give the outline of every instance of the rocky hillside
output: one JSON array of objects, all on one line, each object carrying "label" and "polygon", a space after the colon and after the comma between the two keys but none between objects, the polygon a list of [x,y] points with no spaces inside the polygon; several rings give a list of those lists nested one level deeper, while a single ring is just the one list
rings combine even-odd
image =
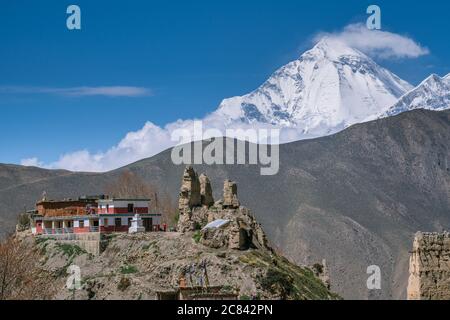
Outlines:
[{"label": "rocky hillside", "polygon": [[[439,112],[416,110],[391,117],[353,126],[333,136],[280,145],[280,172],[274,176],[260,176],[260,167],[253,165],[229,165],[195,166],[196,170],[208,173],[215,198],[219,198],[224,179],[240,181],[239,201],[250,208],[264,229],[270,242],[296,263],[310,265],[325,258],[329,264],[333,290],[346,298],[406,298],[409,242],[417,230],[439,231],[450,228],[450,111]],[[45,189],[50,198],[76,197],[81,194],[96,194],[104,192],[105,185],[117,178],[123,170],[130,170],[141,178],[164,188],[172,195],[178,194],[180,179],[185,167],[172,165],[169,149],[156,156],[131,164],[124,168],[102,174],[71,173],[0,190],[0,227],[4,232],[13,228],[13,217],[26,205],[30,209]],[[366,286],[368,265],[379,265],[382,272],[382,290],[368,290]]]},{"label": "rocky hillside", "polygon": [[17,187],[23,184],[27,184],[44,180],[48,178],[60,176],[70,174],[70,172],[65,170],[48,170],[34,167],[30,167],[8,164],[0,164],[0,190]]},{"label": "rocky hillside", "polygon": [[[204,273],[202,265],[206,266],[208,284],[212,287],[221,287],[222,293],[236,294],[241,299],[247,299],[255,294],[262,299],[327,299],[336,298],[314,274],[312,270],[292,264],[284,258],[269,251],[253,249],[243,251],[224,248],[217,249],[205,246],[197,242],[193,232],[183,233],[169,233],[123,234],[110,236],[104,245],[104,251],[98,256],[92,256],[77,246],[68,244],[62,245],[51,239],[37,239],[36,246],[42,253],[41,265],[54,277],[56,291],[53,297],[58,299],[156,299],[158,292],[168,293],[175,292],[180,285],[180,278],[184,276],[187,286],[198,285],[198,280]],[[70,265],[78,265],[81,270],[81,290],[71,291],[64,287],[68,276],[67,270]],[[185,274],[191,268],[193,272]],[[207,281],[203,276],[203,284]]]},{"label": "rocky hillside", "polygon": [[[44,292],[55,299],[147,299],[174,298],[181,293],[192,297],[219,296],[227,298],[290,299],[335,299],[339,297],[329,291],[330,281],[326,264],[316,264],[311,268],[297,266],[275,252],[269,245],[263,229],[248,209],[240,205],[237,195],[237,183],[228,180],[224,182],[223,199],[214,202],[209,178],[205,174],[199,175],[189,166],[184,171],[180,190],[178,232],[163,232],[124,234],[102,234],[101,238],[91,237],[77,241],[57,240],[44,236],[33,237],[28,230],[16,233],[15,238],[19,239],[20,247],[39,254],[38,263],[33,267],[54,280],[54,285]],[[80,270],[79,289],[70,291],[64,284],[75,265]],[[97,244],[97,250],[86,252],[86,242],[91,246]],[[21,292],[12,288],[11,292]]]}]

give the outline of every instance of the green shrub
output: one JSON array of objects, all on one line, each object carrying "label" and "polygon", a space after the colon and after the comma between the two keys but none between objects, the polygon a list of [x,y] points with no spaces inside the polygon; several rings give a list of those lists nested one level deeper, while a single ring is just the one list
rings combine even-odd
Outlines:
[{"label": "green shrub", "polygon": [[24,231],[30,228],[30,222],[31,224],[30,217],[27,213],[22,213],[18,215],[17,227],[18,231]]},{"label": "green shrub", "polygon": [[131,265],[123,265],[125,266],[121,266],[120,271],[123,274],[128,274],[137,273],[138,271],[138,270],[135,266]]},{"label": "green shrub", "polygon": [[278,294],[282,300],[286,299],[294,290],[293,280],[291,276],[283,272],[273,268],[270,268],[267,272],[265,276],[259,278],[259,282],[262,287],[273,294]]},{"label": "green shrub", "polygon": [[122,277],[118,284],[117,288],[121,291],[125,291],[131,284],[131,283],[130,279],[126,278],[127,277]]},{"label": "green shrub", "polygon": [[199,242],[201,238],[201,233],[198,229],[193,235],[192,238],[193,236],[193,238],[196,243],[200,243]]},{"label": "green shrub", "polygon": [[65,243],[57,243],[56,245],[59,250],[65,255],[70,258],[76,256],[87,253],[86,251],[77,245]]},{"label": "green shrub", "polygon": [[319,274],[321,274],[323,271],[323,265],[319,263],[315,263],[313,266],[313,269]]},{"label": "green shrub", "polygon": [[224,285],[221,289],[220,291],[223,292],[231,292],[235,289],[231,286],[229,285]]},{"label": "green shrub", "polygon": [[195,222],[194,226],[194,230],[197,230],[195,231],[201,230],[202,227],[200,223],[199,222]]}]

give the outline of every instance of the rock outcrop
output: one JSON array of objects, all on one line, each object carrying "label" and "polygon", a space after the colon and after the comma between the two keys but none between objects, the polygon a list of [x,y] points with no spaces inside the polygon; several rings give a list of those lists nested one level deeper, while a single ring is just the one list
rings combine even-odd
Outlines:
[{"label": "rock outcrop", "polygon": [[208,212],[208,221],[211,222],[215,220],[220,219],[228,221],[225,225],[217,228],[205,228],[201,230],[201,243],[207,246],[215,248],[228,247],[229,249],[246,250],[251,248],[270,249],[266,236],[260,224],[255,219],[249,210],[245,207],[241,207],[234,209],[223,209],[219,207],[216,207]]},{"label": "rock outcrop", "polygon": [[211,184],[209,179],[205,174],[201,174],[199,178],[200,183],[200,187],[201,205],[208,208],[214,204],[214,199],[213,197]]},{"label": "rock outcrop", "polygon": [[415,236],[413,244],[413,248],[410,258],[408,287],[407,290],[407,298],[410,300],[450,300],[450,235],[448,232],[440,233],[426,233],[418,232]]},{"label": "rock outcrop", "polygon": [[237,184],[234,182],[229,180],[225,180],[224,182],[223,195],[223,206],[227,208],[238,208],[240,205],[239,201],[237,197]]},{"label": "rock outcrop", "polygon": [[187,166],[185,170],[183,175],[181,188],[180,189],[179,206],[180,210],[185,210],[183,209],[190,208],[200,205],[201,201],[200,188],[200,183],[199,178],[197,174],[191,166]]},{"label": "rock outcrop", "polygon": [[200,182],[199,178],[197,174],[191,166],[187,166],[183,174],[179,197],[178,207],[179,213],[178,230],[182,232],[194,229],[194,221],[192,218],[192,210],[193,208],[201,205]]},{"label": "rock outcrop", "polygon": [[[215,248],[221,248],[226,247],[230,249],[245,250],[251,248],[271,249],[268,245],[266,236],[261,226],[255,219],[250,210],[240,205],[237,194],[237,185],[235,181],[225,180],[223,190],[223,199],[214,202],[212,195],[212,190],[210,180],[205,174],[201,174],[199,179],[196,172],[189,166],[184,171],[180,193],[179,206],[180,215],[177,229],[180,232],[189,232],[196,231],[201,232],[201,236],[200,240],[203,245]],[[204,227],[209,223],[219,219],[225,222],[219,227]],[[197,182],[199,187],[197,192]]]}]

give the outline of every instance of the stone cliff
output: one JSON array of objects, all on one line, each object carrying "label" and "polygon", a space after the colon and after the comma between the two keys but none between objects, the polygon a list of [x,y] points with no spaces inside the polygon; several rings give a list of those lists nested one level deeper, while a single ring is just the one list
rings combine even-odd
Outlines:
[{"label": "stone cliff", "polygon": [[[250,210],[240,205],[237,193],[237,185],[235,181],[225,180],[223,190],[223,199],[213,202],[211,185],[209,179],[205,174],[201,174],[200,179],[192,167],[188,166],[184,172],[182,180],[179,198],[179,212],[180,214],[177,228],[179,232],[194,232],[196,231],[200,233],[200,241],[203,245],[215,248],[225,247],[231,249],[245,250],[251,248],[257,248],[271,250],[268,245],[266,236],[261,226],[255,219]],[[221,220],[222,225],[219,227],[208,227],[208,224],[216,220]]]},{"label": "stone cliff", "polygon": [[410,258],[408,287],[407,290],[407,298],[410,300],[450,300],[450,235],[448,232],[440,233],[426,233],[418,232],[415,236],[412,250]]}]

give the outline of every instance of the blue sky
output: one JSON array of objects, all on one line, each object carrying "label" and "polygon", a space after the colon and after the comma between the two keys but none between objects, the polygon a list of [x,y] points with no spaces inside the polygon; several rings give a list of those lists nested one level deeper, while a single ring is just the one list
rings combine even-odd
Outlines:
[{"label": "blue sky", "polygon": [[[410,37],[430,50],[430,54],[416,59],[393,59],[378,62],[412,84],[416,84],[431,73],[446,74],[450,72],[450,22],[448,18],[450,3],[442,1],[428,1],[424,4],[413,1],[235,1],[118,1],[52,0],[30,1],[16,0],[0,2],[0,163],[19,163],[22,159],[34,157],[45,163],[56,161],[61,155],[79,150],[87,150],[93,153],[107,150],[118,143],[129,132],[141,129],[147,121],[161,126],[179,119],[200,118],[217,107],[223,98],[244,94],[254,89],[279,67],[294,59],[310,47],[313,36],[322,31],[330,32],[340,30],[350,23],[365,22],[367,16],[365,12],[369,3],[381,6],[383,29]],[[67,94],[67,88],[110,87],[123,86],[144,88],[145,93],[120,96],[81,94]],[[66,28],[66,7],[71,4],[79,4],[82,14],[82,30],[70,31]]]}]

